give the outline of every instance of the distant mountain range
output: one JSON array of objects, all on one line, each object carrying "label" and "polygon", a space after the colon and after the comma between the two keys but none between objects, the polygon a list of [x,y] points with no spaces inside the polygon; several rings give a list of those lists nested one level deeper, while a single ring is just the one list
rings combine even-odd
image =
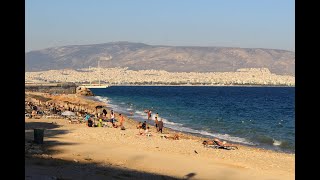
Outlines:
[{"label": "distant mountain range", "polygon": [[[97,67],[99,59],[100,66],[109,68],[114,67],[127,67],[132,70],[143,70],[147,69],[164,70],[171,72],[232,72],[242,68],[267,68],[273,73],[281,75],[295,75],[295,53],[290,51],[285,50],[254,48],[220,47],[175,46],[153,45],[149,45],[141,43],[125,42],[110,42],[110,43],[86,45],[75,45],[56,47],[41,50],[26,52],[25,59],[26,71],[42,71],[56,69],[78,69],[92,67]],[[110,60],[103,60],[107,58]]]}]

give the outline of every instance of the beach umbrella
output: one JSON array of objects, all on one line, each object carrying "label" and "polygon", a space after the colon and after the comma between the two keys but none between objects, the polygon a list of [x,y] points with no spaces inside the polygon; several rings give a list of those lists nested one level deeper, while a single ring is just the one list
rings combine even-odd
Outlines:
[{"label": "beach umbrella", "polygon": [[103,108],[105,106],[99,105],[95,107],[96,109]]},{"label": "beach umbrella", "polygon": [[37,95],[29,95],[29,97],[33,98],[40,101],[45,102],[53,99],[49,98]]},{"label": "beach umbrella", "polygon": [[61,115],[68,116],[75,116],[75,113],[70,111],[65,111],[61,113]]}]

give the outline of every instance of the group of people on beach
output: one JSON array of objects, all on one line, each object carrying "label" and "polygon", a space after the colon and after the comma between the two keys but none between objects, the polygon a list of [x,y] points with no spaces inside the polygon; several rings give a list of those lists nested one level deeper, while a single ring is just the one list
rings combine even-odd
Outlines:
[{"label": "group of people on beach", "polygon": [[[155,121],[155,126],[157,130],[158,133],[160,131],[162,134],[163,122],[161,118],[159,122],[159,115],[160,114],[156,113],[154,121]],[[147,118],[150,122],[152,119],[152,112],[149,108],[149,110],[147,109],[143,111],[146,113],[147,113]]]},{"label": "group of people on beach", "polygon": [[[26,101],[26,114],[28,109],[31,111],[30,118],[34,118],[40,114],[46,114],[45,111],[54,114],[61,114],[62,111],[68,110],[76,113],[77,116],[82,116],[88,127],[111,127],[116,128],[120,127],[121,130],[125,130],[124,124],[125,120],[124,116],[121,114],[118,115],[118,122],[115,117],[115,113],[112,109],[109,116],[106,109],[102,109],[102,113],[98,113],[97,109],[94,111],[87,109],[83,108],[80,104],[72,104],[75,106],[70,106],[70,103],[62,104],[59,102],[55,103],[49,102],[43,103],[39,102],[38,104]],[[229,148],[233,147],[237,148],[237,146],[230,144],[225,141],[221,141],[217,138],[213,140],[205,140],[202,144],[206,146],[211,145],[217,145],[220,147]],[[140,121],[136,128],[139,129],[138,135],[151,136],[150,128],[146,120],[142,123]],[[159,114],[157,112],[154,117],[154,124],[157,132],[163,133],[163,128],[164,126],[162,118],[159,118]],[[152,110],[146,110],[148,122],[152,120]],[[179,139],[179,137],[172,136],[172,139]],[[95,124],[95,122],[97,119],[99,123]],[[165,137],[169,139],[171,137]],[[106,124],[110,123],[110,125]]]},{"label": "group of people on beach", "polygon": [[[120,127],[123,130],[125,130],[124,124],[125,120],[124,116],[121,114],[119,114],[118,121],[119,119],[119,123],[116,123],[115,114],[113,110],[112,109],[110,115],[108,118],[108,113],[106,109],[103,109],[102,113],[97,113],[95,117],[94,116],[87,113],[84,119],[89,127],[93,127],[95,126],[94,123],[91,119],[96,118],[98,119],[98,123],[96,126],[99,127],[106,127],[106,124],[103,124],[103,122],[109,122],[111,123],[111,127],[116,128]],[[147,123],[147,121],[142,122],[144,123],[140,122],[137,126],[137,129],[139,129],[139,133],[137,134],[142,135],[151,136],[150,129],[150,128]],[[158,132],[163,133],[163,129],[164,125],[162,119],[158,120],[159,119],[159,115],[160,114],[156,113],[154,121],[156,130]],[[146,113],[148,113],[148,120],[151,120],[151,110],[147,110]]]},{"label": "group of people on beach", "polygon": [[138,126],[137,124],[137,129],[139,129],[138,135],[152,136],[151,135],[151,134],[149,130],[150,128],[151,127],[147,126],[147,122],[145,120],[143,123],[139,122]]},{"label": "group of people on beach", "polygon": [[[148,125],[147,126],[147,121],[142,122],[144,123],[140,122],[139,122],[138,126],[137,124],[137,129],[139,129],[139,131],[138,135],[142,135],[151,136],[150,129]],[[159,121],[158,119],[159,115],[160,114],[156,113],[154,121],[155,123],[155,127],[157,132],[161,132],[162,134],[163,130],[163,126],[164,127],[162,119],[162,117]],[[148,120],[151,120],[151,110],[145,110],[146,114],[147,112]]]},{"label": "group of people on beach", "polygon": [[88,127],[95,127],[95,125],[92,120],[93,119],[98,119],[97,127],[110,127],[106,124],[109,122],[113,128],[117,128],[119,127],[123,130],[125,129],[124,125],[125,119],[123,115],[121,114],[119,114],[118,119],[119,119],[119,123],[116,123],[115,114],[113,110],[111,110],[110,115],[109,117],[106,109],[103,109],[102,113],[97,113],[96,116],[92,115],[88,113],[86,113],[86,115],[84,119],[86,122]]}]

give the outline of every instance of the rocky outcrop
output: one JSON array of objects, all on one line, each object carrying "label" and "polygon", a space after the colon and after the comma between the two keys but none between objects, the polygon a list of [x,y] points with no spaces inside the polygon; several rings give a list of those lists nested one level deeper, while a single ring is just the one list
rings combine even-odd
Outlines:
[{"label": "rocky outcrop", "polygon": [[85,87],[81,86],[80,86],[76,88],[76,94],[86,96],[94,96],[94,95],[91,90]]}]

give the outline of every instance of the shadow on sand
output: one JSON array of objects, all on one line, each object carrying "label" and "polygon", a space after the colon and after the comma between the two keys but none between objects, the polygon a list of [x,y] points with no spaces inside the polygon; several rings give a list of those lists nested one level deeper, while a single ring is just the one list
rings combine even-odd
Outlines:
[{"label": "shadow on sand", "polygon": [[172,180],[178,180],[179,178],[150,173],[143,172],[129,169],[112,164],[106,164],[102,165],[97,163],[91,162],[91,158],[77,157],[83,160],[81,162],[74,159],[73,161],[58,159],[54,159],[50,156],[60,152],[54,150],[56,146],[69,145],[73,143],[63,143],[56,141],[46,141],[42,144],[35,144],[33,141],[33,129],[38,128],[44,128],[45,132],[44,134],[45,138],[52,137],[59,138],[58,135],[68,133],[68,131],[58,130],[59,125],[53,123],[35,122],[26,122],[25,125],[25,180],[34,179],[54,179],[58,180],[81,179],[91,179],[95,180],[100,179],[139,179]]}]

